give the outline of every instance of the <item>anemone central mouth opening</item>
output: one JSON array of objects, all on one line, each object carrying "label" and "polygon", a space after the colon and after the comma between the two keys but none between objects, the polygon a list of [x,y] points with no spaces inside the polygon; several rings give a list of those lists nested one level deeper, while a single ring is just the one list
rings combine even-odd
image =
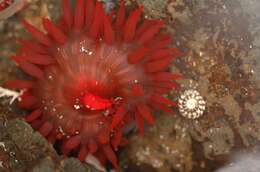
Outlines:
[{"label": "anemone central mouth opening", "polygon": [[112,106],[113,102],[111,99],[103,98],[100,96],[90,93],[86,93],[83,98],[82,101],[82,102],[85,107],[86,108],[90,110],[103,110],[108,108]]}]

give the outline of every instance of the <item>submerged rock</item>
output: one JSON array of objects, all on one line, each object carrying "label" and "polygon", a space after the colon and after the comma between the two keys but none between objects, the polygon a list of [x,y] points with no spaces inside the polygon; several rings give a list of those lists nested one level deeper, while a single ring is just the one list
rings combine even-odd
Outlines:
[{"label": "submerged rock", "polygon": [[17,172],[21,171],[40,172],[53,172],[57,171],[68,172],[92,172],[96,171],[94,168],[86,164],[81,163],[81,162],[74,158],[64,159],[57,154],[52,145],[48,143],[46,139],[42,137],[39,133],[34,131],[26,122],[20,119],[13,119],[5,122],[5,125],[0,126],[0,170],[7,171],[13,171]]}]

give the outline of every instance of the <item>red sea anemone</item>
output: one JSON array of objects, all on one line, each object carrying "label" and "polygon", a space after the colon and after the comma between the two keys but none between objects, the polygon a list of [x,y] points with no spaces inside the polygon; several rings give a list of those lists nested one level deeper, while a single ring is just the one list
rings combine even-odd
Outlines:
[{"label": "red sea anemone", "polygon": [[135,121],[140,132],[144,132],[144,123],[153,124],[154,120],[152,108],[172,113],[171,107],[176,104],[161,95],[176,87],[174,80],[178,79],[180,75],[171,73],[168,68],[171,62],[181,54],[177,49],[168,47],[172,40],[168,34],[160,32],[164,25],[162,21],[145,19],[141,18],[143,7],[139,7],[126,16],[124,1],[122,1],[118,11],[106,14],[100,2],[91,0],[77,0],[75,10],[71,9],[68,0],[63,0],[60,24],[56,25],[47,18],[43,18],[43,25],[46,32],[45,34],[24,20],[24,26],[33,35],[34,41],[20,40],[21,47],[18,53],[12,58],[24,72],[31,76],[31,80],[13,80],[6,83],[7,87],[15,89],[25,89],[17,106],[32,111],[25,117],[28,122],[52,143],[59,143],[61,152],[66,155],[76,154],[82,162],[90,152],[103,162],[108,160],[117,168],[117,160],[114,150],[126,141],[122,137],[122,130],[130,121]]}]

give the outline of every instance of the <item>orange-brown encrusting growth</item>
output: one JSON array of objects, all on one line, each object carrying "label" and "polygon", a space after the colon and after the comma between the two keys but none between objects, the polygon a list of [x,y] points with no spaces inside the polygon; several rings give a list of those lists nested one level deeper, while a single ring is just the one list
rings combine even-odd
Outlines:
[{"label": "orange-brown encrusting growth", "polygon": [[17,54],[12,58],[24,72],[33,78],[29,80],[13,80],[6,83],[6,87],[25,90],[18,103],[19,107],[32,111],[25,118],[29,123],[52,143],[60,143],[60,150],[63,154],[68,155],[77,153],[79,159],[83,162],[88,154],[94,154],[103,164],[107,160],[117,167],[117,158],[114,151],[127,142],[123,137],[122,130],[128,123],[135,121],[141,134],[144,132],[144,122],[153,125],[154,121],[153,109],[174,113],[171,108],[177,105],[162,95],[177,87],[175,80],[179,79],[180,75],[168,71],[170,63],[182,54],[177,49],[168,47],[171,42],[171,37],[166,33],[160,32],[164,25],[163,21],[142,19],[143,7],[139,7],[127,15],[123,0],[117,12],[106,14],[100,2],[92,0],[77,0],[74,11],[71,7],[68,0],[63,0],[61,17],[58,25],[54,24],[51,20],[44,18],[42,23],[46,33],[42,32],[26,21],[23,22],[25,27],[33,36],[33,41],[20,40],[21,47]]}]

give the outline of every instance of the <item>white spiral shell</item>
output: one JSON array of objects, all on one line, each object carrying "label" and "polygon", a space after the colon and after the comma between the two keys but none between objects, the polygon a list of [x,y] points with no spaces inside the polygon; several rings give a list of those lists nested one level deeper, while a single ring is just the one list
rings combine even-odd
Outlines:
[{"label": "white spiral shell", "polygon": [[205,101],[198,91],[193,89],[188,89],[190,90],[185,90],[180,96],[178,100],[178,105],[179,111],[183,117],[191,119],[195,119],[200,117],[202,116],[204,112],[206,107],[206,103]]}]

